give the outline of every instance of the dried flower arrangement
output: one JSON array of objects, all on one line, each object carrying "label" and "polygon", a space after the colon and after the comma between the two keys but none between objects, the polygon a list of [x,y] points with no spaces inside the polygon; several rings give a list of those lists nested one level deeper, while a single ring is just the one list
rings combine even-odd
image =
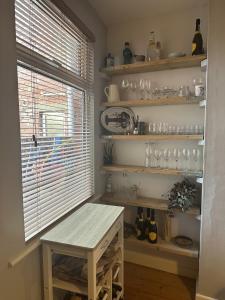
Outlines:
[{"label": "dried flower arrangement", "polygon": [[186,178],[181,182],[179,182],[175,183],[173,187],[168,194],[169,203],[168,208],[170,210],[177,208],[181,210],[183,212],[187,211],[192,206],[196,205],[198,192],[196,185],[192,183],[187,179]]},{"label": "dried flower arrangement", "polygon": [[113,143],[109,141],[110,142],[106,142],[104,145],[104,164],[107,164],[108,165],[113,163]]}]

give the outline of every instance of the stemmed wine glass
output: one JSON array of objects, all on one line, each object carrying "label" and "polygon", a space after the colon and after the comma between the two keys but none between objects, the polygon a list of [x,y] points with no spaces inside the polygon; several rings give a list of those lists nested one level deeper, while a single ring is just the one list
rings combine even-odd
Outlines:
[{"label": "stemmed wine glass", "polygon": [[160,168],[160,163],[162,155],[162,151],[158,149],[155,149],[154,154],[156,161],[156,167],[159,168]]},{"label": "stemmed wine glass", "polygon": [[144,79],[140,79],[139,82],[139,87],[141,100],[143,100],[145,97],[145,80]]},{"label": "stemmed wine glass", "polygon": [[123,79],[121,83],[121,88],[124,89],[128,89],[129,87],[129,80],[127,79]]}]

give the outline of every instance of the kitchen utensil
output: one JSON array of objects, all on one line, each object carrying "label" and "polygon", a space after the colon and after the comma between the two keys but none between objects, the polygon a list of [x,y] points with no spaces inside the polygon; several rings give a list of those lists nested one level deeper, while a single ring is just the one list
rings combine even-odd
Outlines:
[{"label": "kitchen utensil", "polygon": [[120,101],[119,90],[118,86],[115,84],[110,84],[109,86],[105,87],[104,92],[107,98],[107,101],[110,102],[115,102]]},{"label": "kitchen utensil", "polygon": [[131,109],[119,107],[111,107],[102,112],[100,120],[101,121],[101,125],[108,131],[114,133],[120,134],[133,132],[134,126],[135,117],[134,113]]}]

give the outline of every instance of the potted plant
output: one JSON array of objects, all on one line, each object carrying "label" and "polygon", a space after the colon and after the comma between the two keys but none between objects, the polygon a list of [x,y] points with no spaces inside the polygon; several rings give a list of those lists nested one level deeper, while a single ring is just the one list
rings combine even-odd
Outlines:
[{"label": "potted plant", "polygon": [[183,212],[187,211],[189,208],[194,206],[197,202],[198,191],[195,184],[191,183],[188,179],[184,179],[182,182],[178,182],[174,184],[174,185],[168,194],[168,198],[169,202],[168,209],[170,210],[175,209],[179,209]]}]

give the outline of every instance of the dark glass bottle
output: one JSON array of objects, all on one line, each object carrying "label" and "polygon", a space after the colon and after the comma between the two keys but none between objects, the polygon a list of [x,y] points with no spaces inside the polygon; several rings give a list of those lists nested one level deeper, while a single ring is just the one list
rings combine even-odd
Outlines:
[{"label": "dark glass bottle", "polygon": [[192,43],[192,55],[199,55],[204,53],[203,44],[202,33],[201,35],[200,28],[200,19],[196,19],[196,26],[195,33]]},{"label": "dark glass bottle", "polygon": [[123,52],[124,64],[131,64],[132,62],[133,54],[130,48],[130,46],[129,42],[125,42],[125,46]]},{"label": "dark glass bottle", "polygon": [[157,229],[157,225],[155,221],[155,210],[153,209],[151,209],[150,220],[148,227],[148,241],[151,243],[157,243],[158,235]]},{"label": "dark glass bottle", "polygon": [[146,239],[148,239],[149,230],[150,224],[150,208],[147,208],[147,214],[145,222],[145,231]]},{"label": "dark glass bottle", "polygon": [[138,206],[137,212],[136,225],[137,239],[142,240],[146,239],[145,238],[145,223],[143,213],[143,208],[139,207]]}]

